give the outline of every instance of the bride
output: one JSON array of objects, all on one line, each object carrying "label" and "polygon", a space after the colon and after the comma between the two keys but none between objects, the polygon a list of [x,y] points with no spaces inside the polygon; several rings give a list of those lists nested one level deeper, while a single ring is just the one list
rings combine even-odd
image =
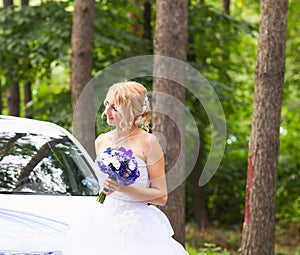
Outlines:
[{"label": "bride", "polygon": [[[66,249],[62,254],[107,255],[135,255],[170,254],[175,255],[188,254],[180,243],[172,237],[174,233],[169,221],[163,212],[154,205],[165,206],[168,197],[165,173],[163,152],[157,139],[154,135],[147,132],[151,116],[149,103],[146,88],[140,83],[129,81],[112,85],[109,89],[104,102],[105,108],[104,114],[107,120],[107,124],[116,128],[112,131],[101,134],[95,139],[95,147],[97,155],[103,153],[108,147],[115,148],[123,147],[132,150],[137,163],[140,175],[134,183],[126,186],[118,183],[99,170],[101,191],[107,196],[102,204],[95,201],[95,209],[91,217],[97,217],[97,227],[87,224],[78,224],[78,236],[73,235],[68,237]],[[97,245],[88,245],[92,243]]]}]

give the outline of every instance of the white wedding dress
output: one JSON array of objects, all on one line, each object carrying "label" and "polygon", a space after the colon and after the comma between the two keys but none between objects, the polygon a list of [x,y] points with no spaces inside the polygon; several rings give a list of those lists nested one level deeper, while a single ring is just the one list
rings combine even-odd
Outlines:
[{"label": "white wedding dress", "polygon": [[[88,220],[84,219],[84,223],[80,218],[76,220],[76,224],[68,236],[65,250],[63,251],[63,255],[184,255],[188,254],[180,243],[171,237],[174,233],[169,221],[163,212],[154,206],[141,202],[134,201],[133,199],[119,192],[115,192],[107,196],[103,204],[101,204],[95,200],[95,208]],[[139,166],[140,176],[133,185],[141,187],[149,187],[149,179],[146,164],[142,159],[136,157]],[[107,177],[107,175],[103,175],[102,179]],[[94,225],[97,221],[97,226]]]}]

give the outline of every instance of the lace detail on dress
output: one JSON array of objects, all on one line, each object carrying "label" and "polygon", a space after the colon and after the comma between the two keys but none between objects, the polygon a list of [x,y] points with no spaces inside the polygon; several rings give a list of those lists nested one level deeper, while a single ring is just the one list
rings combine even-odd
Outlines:
[{"label": "lace detail on dress", "polygon": [[135,227],[140,222],[141,218],[140,210],[137,209],[143,205],[137,202],[125,201],[120,200],[113,198],[111,198],[106,200],[104,206],[106,209],[106,213],[113,217],[112,228],[114,229],[113,233],[118,233],[118,241],[120,245],[124,246],[126,243],[126,239],[128,236],[133,234],[132,231]]},{"label": "lace detail on dress", "polygon": [[[91,206],[85,209],[93,213],[87,219],[84,210],[79,210],[83,217],[78,217],[72,231],[69,234],[63,254],[68,255],[80,254],[93,255],[105,254],[110,255],[141,255],[165,254],[180,255],[189,255],[182,246],[171,237],[174,233],[171,225],[166,216],[159,209],[152,205],[148,206],[146,203],[137,201],[119,192],[115,192],[110,195],[106,196],[105,202],[101,204],[95,200]],[[133,185],[140,187],[149,187],[150,183],[146,163],[141,159],[136,157],[139,166],[140,176]],[[102,184],[107,175],[101,174],[100,184],[102,189]]]}]

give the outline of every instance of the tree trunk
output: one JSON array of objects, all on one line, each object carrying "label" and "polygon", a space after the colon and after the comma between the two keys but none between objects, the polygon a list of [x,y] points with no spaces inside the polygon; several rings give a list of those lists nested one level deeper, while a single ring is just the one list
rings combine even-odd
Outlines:
[{"label": "tree trunk", "polygon": [[246,200],[245,217],[243,226],[242,247],[242,255],[270,255],[274,254],[274,235],[276,204],[276,187],[278,160],[280,117],[285,68],[285,51],[287,20],[288,0],[263,0],[261,4],[260,28],[259,32],[258,53],[257,57],[253,111],[251,136],[249,146],[248,172],[246,192]]},{"label": "tree trunk", "polygon": [[29,0],[22,0],[21,3],[22,6],[28,6],[29,4]]},{"label": "tree trunk", "polygon": [[[32,114],[29,114],[28,111],[28,102],[29,104],[32,100],[32,96],[31,81],[30,83],[29,81],[25,83],[24,88],[24,107],[25,117],[28,118],[33,118]],[[30,5],[29,4],[29,0],[22,0],[21,3],[22,7]]]},{"label": "tree trunk", "polygon": [[2,82],[0,78],[0,114],[2,114],[3,106],[2,91]]},{"label": "tree trunk", "polygon": [[15,136],[11,138],[7,141],[2,149],[1,153],[0,154],[0,162],[2,161],[5,156],[7,156],[8,152],[12,149],[16,141],[21,138],[25,136],[26,134],[17,133],[16,135],[15,133]]},{"label": "tree trunk", "polygon": [[[7,90],[6,94],[7,102],[8,114],[14,116],[19,116],[20,114],[20,100],[19,83],[15,81],[16,82],[12,82],[12,83]],[[13,0],[3,0],[3,4],[4,8],[8,8],[13,6]]]},{"label": "tree trunk", "polygon": [[207,214],[205,194],[205,191],[204,186],[199,186],[198,182],[202,173],[203,169],[204,151],[204,140],[203,135],[200,134],[200,140],[201,138],[198,156],[196,164],[191,174],[192,174],[193,196],[194,208],[195,220],[200,231],[204,231],[208,226],[209,224]]},{"label": "tree trunk", "polygon": [[3,0],[3,4],[4,8],[10,7],[13,6],[13,0]]},{"label": "tree trunk", "polygon": [[152,7],[150,2],[148,1],[147,0],[144,4],[144,29],[143,38],[148,39],[150,42],[152,39],[152,35],[151,18],[151,9]]},{"label": "tree trunk", "polygon": [[[221,34],[221,38],[220,42],[221,48],[221,59],[223,63],[224,61],[224,65],[228,66],[228,64],[227,64],[230,59],[230,54],[229,49],[230,48],[225,46],[230,45],[230,40],[228,37],[224,38],[222,38],[226,33],[224,30]],[[223,0],[222,4],[223,12],[226,14],[230,15],[230,0]],[[223,81],[230,83],[230,77],[227,70],[226,69],[219,73],[223,74],[222,75],[222,79],[225,79],[226,76],[226,80]],[[224,22],[229,22],[225,20],[224,20]]]},{"label": "tree trunk", "polygon": [[[153,117],[154,131],[163,134],[167,143],[165,154],[165,164],[167,172],[171,170],[173,175],[167,175],[168,188],[172,187],[174,182],[181,180],[183,183],[169,194],[169,199],[167,205],[162,209],[166,214],[170,220],[173,226],[175,234],[174,238],[184,245],[185,239],[185,184],[184,180],[185,172],[185,160],[184,156],[178,157],[180,150],[184,150],[184,139],[180,135],[180,131],[185,130],[185,111],[178,108],[175,100],[165,100],[164,96],[156,96],[155,92],[162,92],[179,100],[185,104],[185,87],[173,81],[162,78],[163,72],[171,72],[174,76],[174,80],[181,81],[180,84],[185,84],[185,70],[181,70],[175,65],[166,62],[159,58],[154,58],[154,65],[153,90],[154,91],[153,106]],[[162,0],[156,0],[157,7],[156,22],[154,41],[154,55],[171,57],[176,58],[182,61],[186,61],[187,49],[187,34],[188,12],[188,0],[174,0],[170,1]],[[179,123],[175,123],[170,117],[165,114],[159,114],[158,108],[165,112],[171,111],[179,117]],[[178,160],[179,164],[175,164]]]},{"label": "tree trunk", "polygon": [[94,145],[95,133],[95,111],[93,101],[93,96],[92,85],[86,88],[84,96],[80,97],[83,90],[92,77],[93,45],[94,16],[95,8],[95,0],[75,0],[75,8],[73,16],[72,38],[71,73],[71,78],[72,104],[74,112],[74,134],[93,158],[95,155]]},{"label": "tree trunk", "polygon": [[19,83],[17,82],[12,82],[6,93],[7,103],[8,110],[8,114],[12,116],[20,116],[20,98]]},{"label": "tree trunk", "polygon": [[[28,179],[28,177],[33,169],[40,163],[43,158],[47,157],[53,148],[57,145],[66,141],[68,139],[64,138],[58,138],[45,143],[39,149],[36,153],[27,164],[21,170],[20,174],[18,178],[18,181],[15,188],[18,188],[27,183]],[[18,136],[17,139],[19,138]]]},{"label": "tree trunk", "polygon": [[230,0],[223,0],[222,4],[223,12],[227,14],[230,14]]},{"label": "tree trunk", "polygon": [[[140,38],[142,37],[142,34],[143,28],[139,21],[140,21],[142,17],[141,18],[141,13],[137,13],[133,11],[130,11],[128,14],[129,19],[131,20],[132,28],[132,32],[135,37]],[[133,5],[137,6],[137,8],[141,9],[142,5],[142,4],[141,0],[129,0],[129,2]]]},{"label": "tree trunk", "polygon": [[24,105],[25,117],[30,118],[34,117],[32,115],[28,113],[28,108],[27,110],[28,105],[32,100],[32,93],[31,84],[32,83],[28,82],[24,85]]}]

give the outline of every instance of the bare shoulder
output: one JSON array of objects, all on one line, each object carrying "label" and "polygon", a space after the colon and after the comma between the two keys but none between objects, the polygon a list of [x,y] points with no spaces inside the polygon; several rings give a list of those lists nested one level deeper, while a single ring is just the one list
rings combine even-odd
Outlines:
[{"label": "bare shoulder", "polygon": [[99,135],[98,135],[96,139],[95,140],[95,144],[101,143],[102,142],[106,140],[107,139],[108,133],[103,133]]},{"label": "bare shoulder", "polygon": [[158,161],[162,159],[163,159],[164,156],[163,151],[159,142],[158,138],[153,134],[149,134],[151,133],[147,134],[147,140],[148,146],[147,153],[147,163],[150,164],[154,164]]},{"label": "bare shoulder", "polygon": [[111,142],[111,131],[109,132],[100,134],[95,140],[95,146],[96,154],[98,154],[100,152],[105,150]]},{"label": "bare shoulder", "polygon": [[147,139],[150,145],[158,146],[160,147],[159,141],[157,137],[153,134],[151,133],[147,133]]}]

